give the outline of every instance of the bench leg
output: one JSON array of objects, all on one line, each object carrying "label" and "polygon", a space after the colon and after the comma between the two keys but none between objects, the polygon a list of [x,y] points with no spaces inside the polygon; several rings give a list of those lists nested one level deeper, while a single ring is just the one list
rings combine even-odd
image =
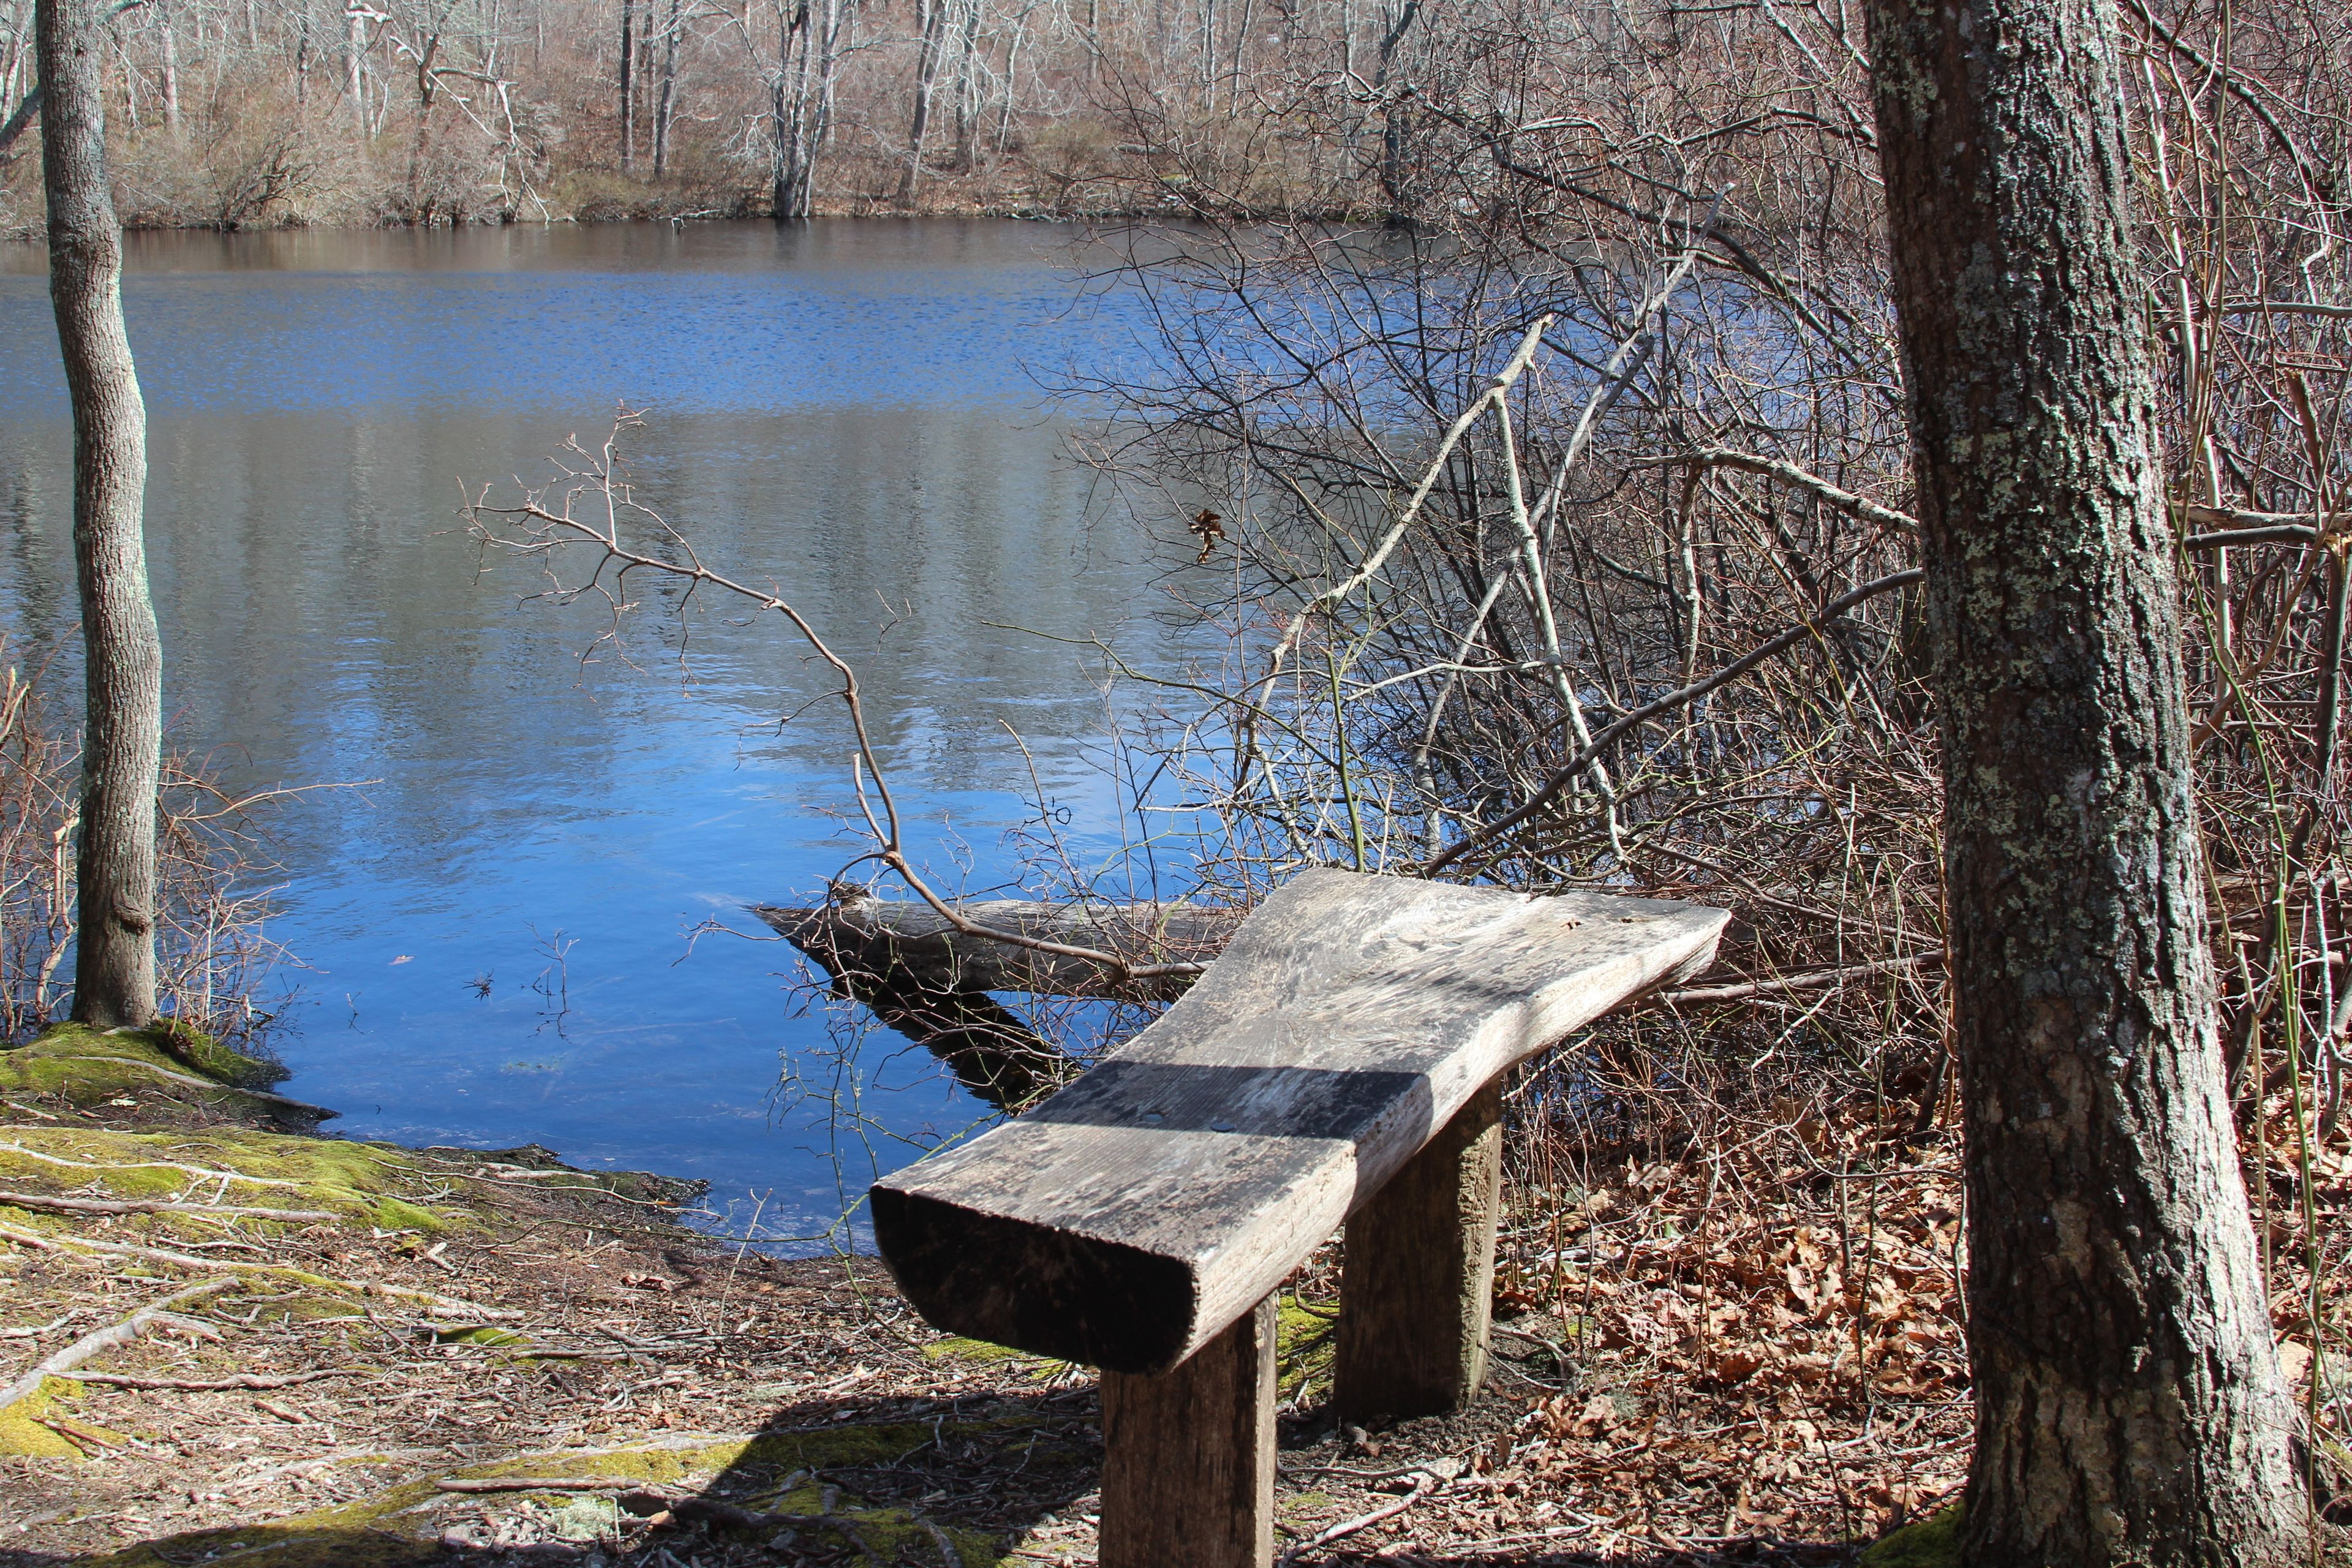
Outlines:
[{"label": "bench leg", "polygon": [[1347,1221],[1333,1404],[1341,1415],[1407,1417],[1441,1413],[1466,1405],[1484,1379],[1489,1345],[1493,1267],[1500,1192],[1501,1091],[1493,1082],[1465,1104],[1445,1129]]},{"label": "bench leg", "polygon": [[1271,1296],[1173,1370],[1159,1375],[1101,1374],[1102,1426],[1106,1452],[1099,1512],[1098,1568],[1265,1568],[1272,1562],[1276,1388],[1275,1298]]}]

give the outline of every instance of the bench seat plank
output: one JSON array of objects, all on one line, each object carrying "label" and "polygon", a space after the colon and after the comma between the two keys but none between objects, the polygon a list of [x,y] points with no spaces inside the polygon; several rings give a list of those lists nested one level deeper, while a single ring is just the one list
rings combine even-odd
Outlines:
[{"label": "bench seat plank", "polygon": [[1576,892],[1551,897],[1320,870],[1301,873],[1253,913],[1207,974],[1150,1028],[1034,1110],[877,1184],[871,1193],[877,1239],[903,1291],[930,1322],[954,1332],[1130,1374],[1165,1371],[1242,1317],[1498,1073],[1643,990],[1707,964],[1727,915],[1704,906]]}]

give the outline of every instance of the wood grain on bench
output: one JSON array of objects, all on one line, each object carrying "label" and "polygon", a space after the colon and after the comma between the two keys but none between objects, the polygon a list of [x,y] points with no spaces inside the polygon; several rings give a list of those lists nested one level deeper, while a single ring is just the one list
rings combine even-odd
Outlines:
[{"label": "wood grain on bench", "polygon": [[1547,897],[1328,871],[1303,872],[1253,913],[1203,979],[1137,1038],[1032,1112],[875,1184],[872,1195],[877,1238],[904,1291],[933,1324],[976,1338],[1132,1374],[1167,1370],[1241,1318],[1500,1072],[1645,989],[1706,966],[1727,916],[1702,906],[1580,893]]}]

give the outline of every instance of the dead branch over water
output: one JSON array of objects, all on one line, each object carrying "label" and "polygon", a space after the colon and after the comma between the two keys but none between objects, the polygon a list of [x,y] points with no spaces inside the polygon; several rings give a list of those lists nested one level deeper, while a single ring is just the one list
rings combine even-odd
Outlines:
[{"label": "dead branch over water", "polygon": [[[1848,1153],[1889,1170],[1943,1138],[1947,1114],[1937,718],[1928,701],[1900,359],[1892,335],[1863,42],[1834,7],[1764,5],[1594,16],[1532,6],[1479,8],[1429,42],[1384,184],[1412,226],[1374,233],[1301,221],[1135,236],[1118,278],[1152,302],[1163,373],[1141,384],[1071,380],[1118,406],[1088,449],[1170,547],[1166,590],[1228,634],[1224,662],[1163,685],[1156,719],[1130,736],[1223,830],[1204,880],[1238,905],[1307,863],[1691,898],[1736,910],[1724,969],[1522,1087],[1519,1161],[1540,1194],[1575,1161],[1691,1157],[1756,1140],[1801,1156],[1807,1119],[1863,1106],[1880,1132]],[[2341,432],[2348,372],[2341,168],[2351,116],[2339,41],[2287,10],[2158,13],[2137,10],[2130,78],[2146,319],[2167,352],[2164,427],[2191,632],[2189,657],[2231,1077],[2288,1360],[2346,1333],[2346,1239],[2326,1226],[2326,1150],[2344,1136],[2352,990],[2346,985],[2342,675],[2347,600]],[[2340,1378],[2311,1383],[2305,1418],[2341,1433],[2352,1413]],[[1202,572],[1181,526],[1201,510],[1221,518]]]}]

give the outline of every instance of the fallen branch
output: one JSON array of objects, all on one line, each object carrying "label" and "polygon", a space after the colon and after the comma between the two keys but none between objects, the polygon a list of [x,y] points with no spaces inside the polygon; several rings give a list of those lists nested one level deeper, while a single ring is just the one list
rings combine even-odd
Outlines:
[{"label": "fallen branch", "polygon": [[487,1494],[536,1491],[577,1492],[617,1492],[640,1489],[643,1482],[635,1479],[562,1477],[499,1477],[492,1478],[446,1478],[435,1480],[435,1486],[441,1491],[472,1494]]},{"label": "fallen branch", "polygon": [[331,1212],[184,1203],[161,1200],[124,1200],[59,1197],[0,1191],[0,1205],[58,1213],[112,1215],[186,1213],[264,1218],[293,1222],[332,1221],[340,1217]]},{"label": "fallen branch", "polygon": [[[1293,1544],[1277,1556],[1276,1568],[1286,1568],[1303,1553],[1350,1535],[1400,1515],[1431,1495],[1459,1474],[1460,1460],[1439,1460],[1419,1470],[1412,1490],[1391,1504],[1329,1527],[1314,1537]],[[1449,1464],[1453,1468],[1452,1475],[1440,1473]]]},{"label": "fallen branch", "polygon": [[236,1389],[269,1390],[329,1378],[356,1374],[367,1369],[352,1367],[322,1370],[286,1374],[238,1373],[216,1380],[142,1377],[126,1374],[78,1373],[76,1381],[141,1390],[193,1391],[216,1391]]},{"label": "fallen branch", "polygon": [[304,1184],[289,1180],[249,1176],[239,1173],[165,1161],[140,1162],[120,1164],[76,1160],[51,1154],[14,1142],[0,1144],[0,1150],[19,1154],[36,1161],[67,1167],[108,1172],[160,1169],[176,1170],[208,1181],[226,1179],[257,1185],[299,1189]]},{"label": "fallen branch", "polygon": [[0,1339],[30,1339],[38,1338],[61,1327],[75,1315],[71,1310],[40,1328],[26,1327],[0,1329]]},{"label": "fallen branch", "polygon": [[1228,942],[1243,911],[1176,902],[1102,903],[993,900],[958,902],[954,911],[971,926],[1047,941],[1055,946],[1045,952],[967,933],[925,904],[880,900],[863,889],[845,888],[819,908],[752,907],[752,912],[833,974],[862,974],[881,984],[936,992],[975,993],[1010,991],[1049,995],[1170,1001],[1190,987],[1191,973],[1168,973],[1152,984],[1138,984],[1091,959],[1068,956],[1068,949],[1101,949],[1139,966],[1155,952],[1205,964]]},{"label": "fallen branch", "polygon": [[39,1363],[0,1391],[1,1412],[38,1390],[48,1376],[59,1376],[109,1349],[131,1342],[157,1321],[173,1317],[170,1310],[230,1288],[235,1280],[212,1280],[187,1287],[105,1329],[95,1331]]},{"label": "fallen branch", "polygon": [[623,1508],[641,1517],[665,1515],[678,1520],[758,1531],[819,1527],[838,1531],[872,1557],[850,1520],[833,1513],[787,1514],[755,1510],[681,1490],[647,1485],[640,1480],[614,1478],[549,1477],[438,1478],[434,1484],[439,1491],[474,1495],[527,1492],[612,1493]]}]

